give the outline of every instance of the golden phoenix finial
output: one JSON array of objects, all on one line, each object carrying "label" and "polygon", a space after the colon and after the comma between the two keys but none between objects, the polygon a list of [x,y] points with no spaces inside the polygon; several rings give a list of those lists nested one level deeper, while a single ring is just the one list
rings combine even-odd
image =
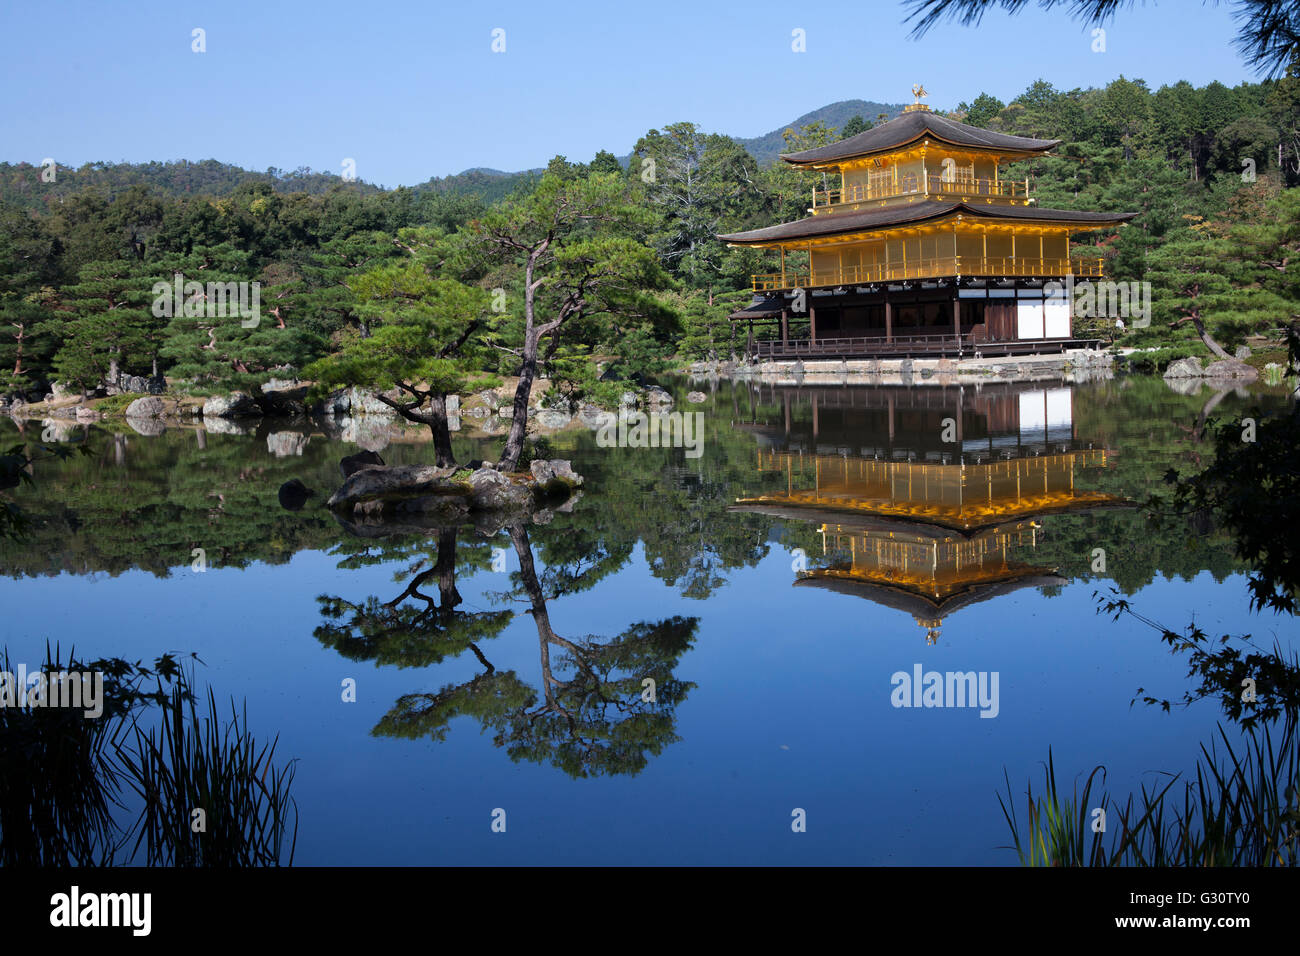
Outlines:
[{"label": "golden phoenix finial", "polygon": [[916,101],[916,105],[921,105],[921,98],[928,96],[928,92],[924,89],[923,85],[918,83],[912,86],[912,91]]}]

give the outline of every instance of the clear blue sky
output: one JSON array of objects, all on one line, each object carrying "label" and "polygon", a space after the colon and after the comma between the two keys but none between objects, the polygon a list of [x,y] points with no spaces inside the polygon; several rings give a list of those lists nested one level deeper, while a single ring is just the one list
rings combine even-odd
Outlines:
[{"label": "clear blue sky", "polygon": [[[920,41],[910,40],[900,0],[662,4],[604,0],[561,3],[316,2],[140,0],[9,3],[0,11],[0,70],[7,96],[0,118],[0,160],[38,162],[49,155],[61,163],[215,158],[256,170],[305,166],[339,173],[344,158],[354,158],[358,177],[386,185],[411,184],[477,166],[513,170],[536,167],[558,154],[585,161],[602,148],[624,155],[645,130],[683,119],[736,136],[757,136],[829,102],[851,98],[904,103],[914,82],[924,82],[934,106],[946,109],[985,90],[1009,101],[1040,76],[1062,89],[1103,85],[1121,74],[1158,86],[1184,78],[1198,86],[1217,79],[1231,86],[1258,77],[1230,46],[1236,30],[1228,7],[1168,0],[1120,14],[1107,28],[1106,53],[1092,53],[1089,29],[1062,14],[1030,8],[1013,18],[995,11],[977,29],[945,24]],[[806,30],[807,53],[791,52],[793,29]],[[191,52],[194,27],[206,30],[206,53]],[[491,52],[493,28],[505,29],[506,52]]]}]

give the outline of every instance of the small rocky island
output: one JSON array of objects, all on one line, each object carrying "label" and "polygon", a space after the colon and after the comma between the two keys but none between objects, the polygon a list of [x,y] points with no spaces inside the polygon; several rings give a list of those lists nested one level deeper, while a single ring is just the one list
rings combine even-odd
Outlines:
[{"label": "small rocky island", "polygon": [[[567,460],[533,460],[527,472],[503,473],[487,462],[472,462],[467,466],[387,465],[377,453],[364,451],[339,461],[344,481],[325,503],[343,523],[367,523],[411,520],[419,524],[473,521],[481,517],[500,524],[522,521],[548,520],[550,512],[571,506],[584,482]],[[305,490],[292,489],[301,499]]]}]

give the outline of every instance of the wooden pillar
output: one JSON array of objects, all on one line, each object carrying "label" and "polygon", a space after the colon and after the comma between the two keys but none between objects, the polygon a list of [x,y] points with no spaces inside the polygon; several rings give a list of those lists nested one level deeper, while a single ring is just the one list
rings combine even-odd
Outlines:
[{"label": "wooden pillar", "polygon": [[815,308],[810,304],[808,309],[810,328],[810,346],[816,346],[816,333]]},{"label": "wooden pillar", "polygon": [[754,353],[755,347],[753,332],[753,321],[751,317],[747,322],[748,327],[747,342],[747,356],[756,357]]},{"label": "wooden pillar", "polygon": [[959,290],[954,288],[952,301],[954,334],[960,344],[961,333],[960,314],[960,305]]},{"label": "wooden pillar", "polygon": [[788,346],[788,312],[784,308],[781,312],[780,323],[782,346]]},{"label": "wooden pillar", "polygon": [[885,321],[885,337],[886,343],[892,343],[892,305],[889,296],[888,290],[886,290],[885,295],[884,309]]}]

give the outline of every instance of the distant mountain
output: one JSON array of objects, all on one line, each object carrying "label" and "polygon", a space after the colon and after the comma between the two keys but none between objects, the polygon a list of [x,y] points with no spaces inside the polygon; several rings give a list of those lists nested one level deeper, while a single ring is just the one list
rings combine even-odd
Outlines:
[{"label": "distant mountain", "polygon": [[456,195],[478,195],[485,203],[491,203],[507,196],[526,180],[541,174],[543,170],[537,169],[520,172],[506,172],[494,169],[480,167],[466,170],[460,173],[444,177],[435,177],[414,187],[417,192],[429,190]]},{"label": "distant mountain", "polygon": [[879,113],[886,113],[892,119],[903,111],[903,104],[886,104],[856,99],[835,102],[803,115],[761,136],[753,138],[736,138],[762,165],[776,161],[780,152],[785,150],[783,134],[787,128],[798,129],[806,125],[819,121],[839,131],[855,115],[859,115],[870,124],[876,124]]},{"label": "distant mountain", "polygon": [[305,167],[292,171],[274,169],[258,172],[210,159],[194,162],[184,160],[163,162],[133,163],[93,162],[75,168],[62,166],[52,168],[53,181],[41,180],[43,167],[27,163],[0,162],[0,200],[35,209],[47,208],[61,199],[88,186],[99,187],[109,198],[135,185],[149,186],[169,196],[199,195],[213,197],[227,196],[244,183],[268,183],[278,192],[303,192],[315,195],[342,188],[364,193],[383,192],[381,187],[358,180],[346,183],[338,174],[313,171]]},{"label": "distant mountain", "polygon": [[[797,129],[818,121],[839,131],[855,114],[874,125],[879,115],[884,112],[891,120],[903,111],[903,104],[885,104],[857,99],[832,103],[805,114],[761,136],[749,138],[734,137],[762,166],[777,161],[780,153],[785,150],[784,131],[789,128]],[[513,173],[480,167],[466,170],[456,175],[432,179],[415,189],[431,188],[452,193],[476,193],[489,202],[508,194],[527,176],[540,174],[542,169]],[[618,158],[625,168],[631,157],[627,154]]]},{"label": "distant mountain", "polygon": [[[336,173],[314,171],[305,167],[290,171],[272,168],[260,173],[211,159],[197,162],[181,161],[137,163],[91,162],[76,168],[58,167],[54,183],[40,181],[41,167],[28,163],[0,162],[0,200],[35,209],[43,208],[86,186],[100,186],[110,197],[134,185],[145,185],[171,196],[200,195],[217,197],[229,195],[243,183],[269,183],[276,191],[319,194],[342,188],[368,193],[384,191],[382,187],[362,181],[345,182]],[[736,139],[763,165],[774,162],[785,146],[782,134],[787,127],[797,129],[818,120],[839,131],[855,114],[874,124],[881,112],[893,117],[901,113],[903,106],[855,99],[835,102],[805,114],[759,137]],[[447,177],[435,177],[411,188],[417,192],[429,190],[456,195],[476,195],[489,204],[508,195],[529,178],[540,174],[542,169],[512,172],[478,166]]]}]

